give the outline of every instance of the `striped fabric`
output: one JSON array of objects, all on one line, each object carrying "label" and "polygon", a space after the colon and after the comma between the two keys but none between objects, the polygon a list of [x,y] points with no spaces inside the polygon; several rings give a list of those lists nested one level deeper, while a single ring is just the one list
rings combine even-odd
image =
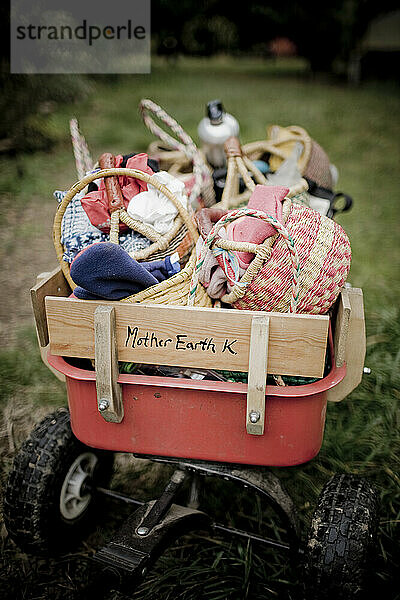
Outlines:
[{"label": "striped fabric", "polygon": [[[94,226],[91,223],[86,213],[81,204],[81,198],[84,194],[83,190],[75,196],[66,209],[62,220],[61,233],[61,242],[64,247],[63,261],[71,263],[79,252],[88,246],[94,243],[108,241],[109,237]],[[129,253],[136,252],[146,248],[151,244],[150,240],[134,231],[130,230],[119,235],[119,243],[123,249]],[[54,195],[58,202],[61,202],[66,194],[65,191],[55,190]],[[181,235],[180,242],[187,232],[187,228],[185,226],[185,233]],[[165,257],[165,252],[159,258]]]}]

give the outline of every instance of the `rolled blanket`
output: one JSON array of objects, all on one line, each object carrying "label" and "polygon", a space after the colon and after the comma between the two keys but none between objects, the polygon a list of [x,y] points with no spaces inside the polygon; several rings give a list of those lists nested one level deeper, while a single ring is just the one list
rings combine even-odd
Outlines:
[{"label": "rolled blanket", "polygon": [[77,255],[71,265],[71,277],[78,286],[73,292],[76,297],[82,299],[97,299],[120,300],[158,283],[162,280],[179,271],[179,263],[173,262],[169,256],[165,260],[140,263],[130,257],[128,253],[118,245],[108,242],[100,242],[87,247]]}]

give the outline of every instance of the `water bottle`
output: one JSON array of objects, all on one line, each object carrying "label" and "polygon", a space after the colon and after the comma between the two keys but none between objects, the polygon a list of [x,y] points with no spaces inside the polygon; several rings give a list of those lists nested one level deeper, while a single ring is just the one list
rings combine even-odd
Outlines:
[{"label": "water bottle", "polygon": [[225,141],[232,136],[239,137],[239,125],[236,119],[231,115],[225,112],[221,100],[214,100],[207,103],[207,116],[200,121],[198,128],[198,134],[202,144],[202,148],[206,155],[208,162],[215,168],[223,167],[226,163],[224,148]]}]

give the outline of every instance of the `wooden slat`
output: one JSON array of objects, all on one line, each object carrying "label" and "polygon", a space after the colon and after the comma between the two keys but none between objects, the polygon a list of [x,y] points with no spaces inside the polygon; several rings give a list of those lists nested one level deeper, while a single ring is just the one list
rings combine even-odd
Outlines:
[{"label": "wooden slat", "polygon": [[252,317],[251,327],[248,378],[247,404],[246,419],[246,427],[247,433],[255,435],[263,435],[264,431],[265,415],[265,406],[266,376],[268,367],[269,327],[270,320],[267,316],[258,315]]},{"label": "wooden slat", "polygon": [[344,360],[346,363],[346,374],[343,380],[333,388],[328,391],[328,401],[338,402],[342,400],[358,386],[362,379],[366,348],[365,323],[364,317],[363,294],[361,289],[357,288],[350,288],[347,290],[351,308],[350,318],[348,326],[347,341],[344,356]]},{"label": "wooden slat", "polygon": [[345,360],[345,355],[348,333],[351,308],[348,289],[344,287],[338,299],[338,305],[334,336],[335,358],[336,366],[341,367]]},{"label": "wooden slat", "polygon": [[44,300],[46,296],[56,296],[63,297],[68,296],[71,292],[70,288],[59,266],[57,268],[43,276],[38,276],[38,283],[30,289],[31,297],[31,301],[33,309],[40,347],[44,347],[48,345],[49,341]]},{"label": "wooden slat", "polygon": [[[65,375],[55,369],[49,364],[47,356],[49,349],[49,344],[43,346],[42,347],[37,325],[35,320],[36,331],[41,358],[43,362],[50,371],[61,381],[65,382],[66,380]],[[38,274],[37,279],[36,286],[38,286],[48,278],[50,274],[49,272]],[[45,324],[47,332],[47,321]],[[44,299],[43,301],[43,309],[44,307]]]},{"label": "wooden slat", "polygon": [[[120,423],[123,418],[122,390],[117,381],[119,372],[118,363],[118,353],[116,343],[115,310],[113,306],[98,306],[95,311],[94,316],[95,350],[96,383],[98,407],[100,413],[105,420],[111,422]],[[101,403],[105,403],[103,407]]]},{"label": "wooden slat", "polygon": [[94,346],[93,318],[95,309],[101,304],[114,305],[116,313],[116,330],[119,361],[232,370],[248,372],[251,323],[253,316],[263,314],[270,317],[270,335],[269,372],[286,375],[299,375],[313,377],[323,377],[329,317],[325,316],[293,315],[278,313],[261,313],[257,311],[240,311],[229,309],[214,309],[157,305],[131,304],[120,302],[113,303],[77,300],[64,298],[46,298],[46,306],[51,352],[56,355],[94,358]]}]

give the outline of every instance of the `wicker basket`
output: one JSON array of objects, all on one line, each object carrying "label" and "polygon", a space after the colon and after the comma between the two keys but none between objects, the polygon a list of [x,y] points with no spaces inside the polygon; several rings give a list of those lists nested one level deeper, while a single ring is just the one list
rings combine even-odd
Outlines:
[{"label": "wicker basket", "polygon": [[[186,264],[181,271],[170,278],[122,300],[124,302],[149,302],[161,304],[186,304],[192,274],[195,262],[195,256],[194,245],[198,238],[198,233],[191,217],[188,212],[169,190],[155,178],[141,171],[123,168],[113,168],[104,170],[88,175],[73,185],[66,195],[61,203],[54,219],[53,232],[54,243],[58,260],[64,275],[73,290],[76,286],[70,275],[69,264],[63,260],[64,247],[61,241],[61,231],[62,221],[66,208],[75,195],[86,187],[90,182],[103,177],[122,176],[134,177],[152,185],[164,194],[176,206],[178,213],[172,229],[164,237],[156,232],[153,227],[131,218],[123,209],[115,210],[111,215],[110,241],[118,244],[119,228],[119,221],[123,222],[131,228],[153,241],[150,246],[131,255],[135,260],[144,260],[150,258],[156,260],[181,249],[183,244],[184,253],[180,262]],[[212,306],[211,300],[202,286],[198,295],[196,304],[200,306]],[[185,234],[182,241],[180,234],[181,230]],[[190,241],[185,240],[189,237]]]},{"label": "wicker basket", "polygon": [[[287,197],[283,204],[283,226],[273,217],[262,212],[251,209],[240,209],[229,212],[216,223],[208,235],[205,243],[210,248],[214,245],[227,251],[253,252],[255,256],[240,281],[235,284],[231,292],[222,297],[221,301],[238,309],[286,312],[291,309],[293,301],[293,263],[288,247],[288,238],[298,254],[296,305],[296,311],[300,313],[317,314],[325,314],[333,304],[345,283],[350,266],[351,252],[349,240],[342,227],[332,220],[303,205],[297,203]],[[266,220],[276,228],[279,235],[268,238],[261,244],[256,244],[223,240],[218,235],[218,229],[231,221],[244,216],[250,216]],[[228,147],[228,174],[231,167],[231,177],[227,179],[227,184],[233,181],[238,169],[251,191],[255,185],[249,175],[243,171],[245,163],[233,148],[230,156]],[[229,208],[232,197],[226,195],[222,208]],[[199,267],[199,259],[191,287],[191,296],[195,285],[197,271]],[[233,190],[228,187],[227,195]],[[238,196],[233,196],[234,203]]]},{"label": "wicker basket", "polygon": [[245,156],[251,160],[257,160],[266,154],[270,155],[269,162],[272,172],[276,171],[282,162],[290,156],[296,143],[301,142],[303,150],[298,161],[298,168],[302,176],[314,182],[319,186],[328,189],[332,189],[333,184],[329,158],[325,152],[317,142],[315,142],[303,128],[297,126],[281,127],[277,125],[273,125],[267,128],[267,139],[246,144],[242,149]]},{"label": "wicker basket", "polygon": [[[306,207],[290,202],[289,212],[285,225],[288,232],[296,247],[299,257],[300,276],[297,303],[297,312],[311,314],[325,314],[334,303],[346,281],[351,261],[351,252],[349,240],[342,227],[332,220]],[[222,302],[229,302],[237,309],[287,312],[291,301],[291,264],[284,239],[279,237],[265,257],[261,268],[253,268],[249,274],[249,268],[244,275],[246,286],[236,285],[230,294],[222,298]],[[258,253],[250,266],[259,258]]]}]

